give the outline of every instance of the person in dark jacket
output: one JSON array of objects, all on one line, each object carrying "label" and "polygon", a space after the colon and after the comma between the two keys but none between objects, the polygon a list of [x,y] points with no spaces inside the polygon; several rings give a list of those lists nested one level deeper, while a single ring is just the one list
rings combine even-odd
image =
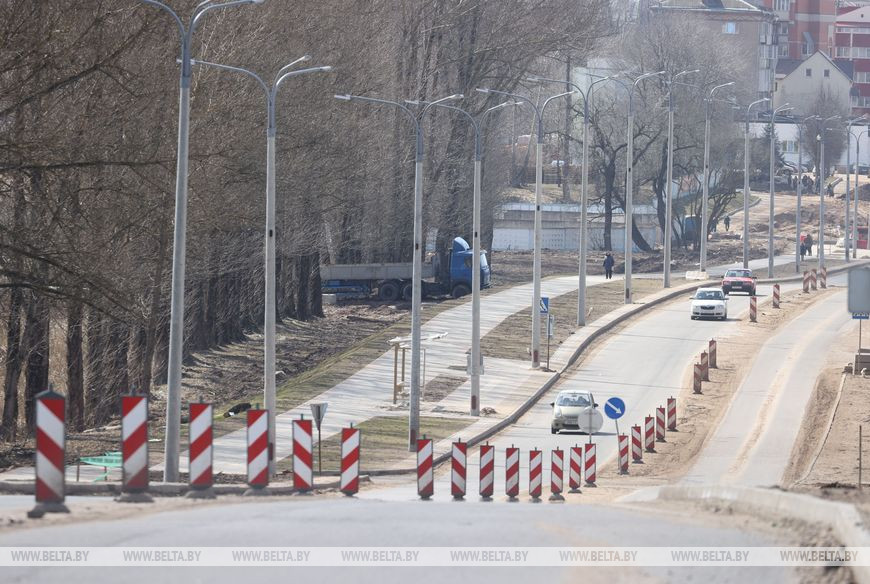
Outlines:
[{"label": "person in dark jacket", "polygon": [[613,271],[613,267],[615,263],[613,256],[608,252],[605,257],[603,264],[605,272],[606,279],[612,279]]},{"label": "person in dark jacket", "polygon": [[812,256],[812,249],[814,241],[811,235],[811,234],[808,233],[804,239],[804,243],[806,247],[807,254],[808,256]]}]

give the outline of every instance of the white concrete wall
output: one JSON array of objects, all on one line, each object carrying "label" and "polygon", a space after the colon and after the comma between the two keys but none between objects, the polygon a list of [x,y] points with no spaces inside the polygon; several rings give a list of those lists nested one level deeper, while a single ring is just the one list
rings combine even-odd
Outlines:
[{"label": "white concrete wall", "polygon": [[[497,251],[513,250],[520,251],[525,251],[533,249],[534,241],[534,228],[508,228],[494,227],[492,250]],[[542,248],[556,250],[579,250],[579,228],[543,228],[542,233]],[[589,246],[591,250],[604,250],[604,227],[590,227],[589,232]],[[612,245],[613,251],[620,252],[624,251],[624,229],[621,225],[612,227]],[[641,227],[640,231],[651,246],[660,243],[658,229],[654,227]],[[640,251],[635,244],[634,251]]]}]

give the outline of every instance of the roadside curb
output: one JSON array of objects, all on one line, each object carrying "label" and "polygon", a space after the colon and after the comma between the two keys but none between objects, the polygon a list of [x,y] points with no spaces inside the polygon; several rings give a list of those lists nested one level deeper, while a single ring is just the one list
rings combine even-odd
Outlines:
[{"label": "roadside curb", "polygon": [[[710,485],[670,485],[642,489],[618,499],[619,503],[643,503],[655,501],[715,501],[725,503],[736,510],[751,513],[760,511],[776,513],[796,520],[816,522],[829,526],[842,544],[848,547],[870,547],[870,535],[860,514],[852,504],[822,500],[813,496],[772,489],[734,486]],[[870,566],[849,566],[856,581],[861,584],[870,584]]]},{"label": "roadside curb", "polygon": [[[827,273],[828,275],[837,274],[859,267],[866,265],[870,265],[870,260],[857,260],[857,259],[848,264],[829,269]],[[769,284],[789,282],[801,282],[803,279],[803,274],[797,274],[797,275],[780,278],[769,278],[757,280],[757,283],[764,284]]]}]

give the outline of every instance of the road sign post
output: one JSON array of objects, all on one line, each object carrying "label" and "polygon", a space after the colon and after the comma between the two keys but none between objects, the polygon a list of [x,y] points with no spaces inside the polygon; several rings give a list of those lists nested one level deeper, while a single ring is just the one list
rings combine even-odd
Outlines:
[{"label": "road sign post", "polygon": [[321,423],[327,410],[328,404],[327,402],[322,402],[320,403],[312,403],[310,406],[315,423],[318,435],[318,473],[322,473],[322,459],[321,436]]},{"label": "road sign post", "polygon": [[853,369],[856,375],[868,361],[863,358],[862,335],[863,320],[870,319],[870,268],[854,268],[848,272],[848,309],[852,314],[852,318],[859,320],[859,329],[858,348]]},{"label": "road sign post", "polygon": [[[618,426],[618,419],[624,415],[626,409],[624,401],[617,397],[610,397],[605,403],[604,410],[606,415],[610,418],[614,420],[618,445],[618,450],[620,447],[620,434]],[[591,423],[590,425],[590,437],[591,435]]]}]

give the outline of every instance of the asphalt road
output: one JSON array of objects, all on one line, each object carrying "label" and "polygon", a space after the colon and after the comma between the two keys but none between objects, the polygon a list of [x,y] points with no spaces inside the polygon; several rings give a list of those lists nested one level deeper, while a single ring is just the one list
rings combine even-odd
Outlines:
[{"label": "asphalt road", "polygon": [[[0,535],[0,546],[175,546],[186,548],[202,546],[243,547],[271,546],[284,548],[330,546],[428,546],[510,548],[553,546],[716,546],[743,547],[778,545],[779,541],[725,524],[706,525],[686,514],[645,513],[629,507],[532,504],[479,505],[441,502],[384,502],[344,498],[299,498],[292,500],[203,507],[103,522],[85,522],[47,528],[22,530]],[[400,567],[302,568],[187,568],[182,572],[170,567],[124,568],[66,568],[24,567],[0,568],[3,583],[57,582],[67,584],[122,581],[132,583],[175,582],[181,577],[188,582],[270,582],[283,575],[295,582],[376,582],[385,584],[415,582],[479,583],[492,581],[525,584],[530,581],[602,583],[691,582],[724,583],[797,581],[798,571],[776,568],[659,567],[594,569],[573,567],[497,568]]]}]

